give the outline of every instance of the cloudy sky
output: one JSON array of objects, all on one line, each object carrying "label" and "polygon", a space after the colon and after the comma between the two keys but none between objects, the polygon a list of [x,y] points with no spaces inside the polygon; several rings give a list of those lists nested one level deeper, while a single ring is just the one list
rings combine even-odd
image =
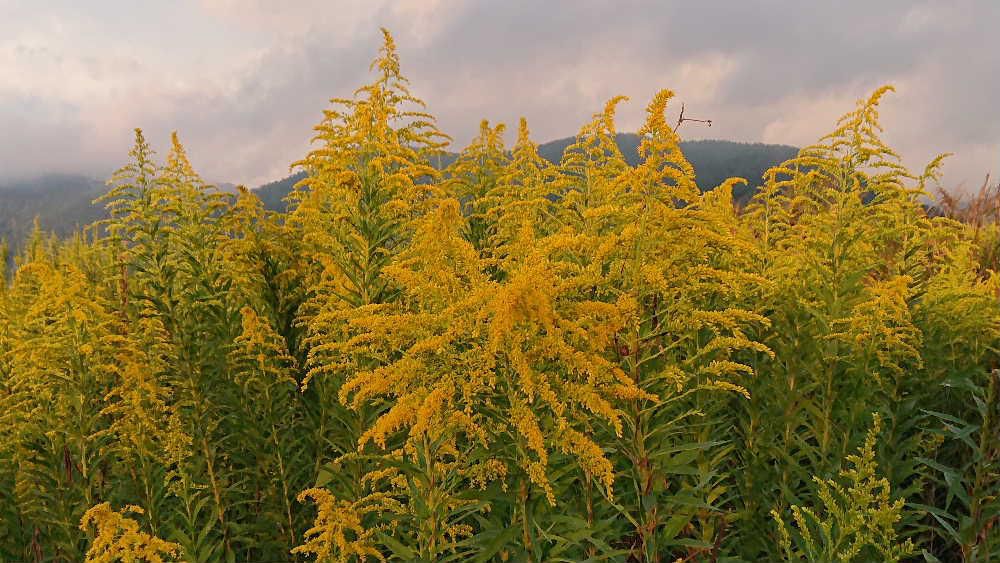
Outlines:
[{"label": "cloudy sky", "polygon": [[886,137],[915,169],[939,152],[954,152],[945,169],[945,185],[978,187],[987,171],[1000,174],[1000,6],[996,0],[799,2],[794,0],[684,1],[535,1],[217,0],[50,0],[0,0],[0,181],[54,172],[82,173],[102,178],[125,161],[133,127],[142,127],[157,149],[164,150],[170,130],[179,130],[196,166],[208,179],[253,185],[287,175],[288,164],[305,154],[312,129],[330,97],[347,95],[367,80],[368,64],[380,45],[379,25],[388,27],[396,35],[406,76],[459,146],[468,141],[482,118],[511,123],[526,115],[537,141],[570,136],[612,95],[625,94],[633,99],[620,113],[620,128],[633,131],[639,124],[645,104],[656,90],[669,86],[687,106],[687,115],[714,119],[712,129],[686,124],[683,136],[805,145],[830,130],[837,116],[853,107],[854,101],[885,82],[898,88],[883,106]]}]

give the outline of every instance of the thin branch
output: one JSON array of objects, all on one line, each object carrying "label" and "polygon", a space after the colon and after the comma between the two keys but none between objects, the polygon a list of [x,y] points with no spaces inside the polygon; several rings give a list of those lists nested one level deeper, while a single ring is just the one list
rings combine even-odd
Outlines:
[{"label": "thin branch", "polygon": [[682,103],[680,113],[676,124],[673,130],[676,132],[683,123],[688,121],[693,122],[706,123],[708,127],[712,126],[712,119],[701,119],[685,117],[684,115],[685,107],[684,103]]}]

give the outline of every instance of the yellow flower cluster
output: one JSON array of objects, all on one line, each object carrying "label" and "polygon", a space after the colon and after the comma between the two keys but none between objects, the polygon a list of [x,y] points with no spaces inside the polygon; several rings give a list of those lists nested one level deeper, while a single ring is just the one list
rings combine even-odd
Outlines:
[{"label": "yellow flower cluster", "polygon": [[142,515],[145,511],[137,506],[128,506],[119,512],[113,510],[108,503],[101,503],[89,509],[82,518],[80,524],[81,529],[87,530],[91,528],[95,529],[95,536],[86,554],[86,563],[144,562],[153,563],[175,560],[180,548],[178,544],[165,541],[140,530],[138,522],[126,515],[130,513]]},{"label": "yellow flower cluster", "polygon": [[365,561],[369,559],[386,560],[375,546],[374,537],[380,530],[379,528],[366,529],[362,523],[364,516],[369,513],[378,512],[397,507],[391,500],[380,495],[372,495],[357,501],[348,501],[338,500],[325,489],[315,488],[301,492],[298,497],[299,501],[311,500],[316,504],[318,513],[314,525],[305,533],[306,539],[305,543],[293,549],[291,553],[314,554],[318,561],[336,561],[340,563],[346,563],[355,559]]}]

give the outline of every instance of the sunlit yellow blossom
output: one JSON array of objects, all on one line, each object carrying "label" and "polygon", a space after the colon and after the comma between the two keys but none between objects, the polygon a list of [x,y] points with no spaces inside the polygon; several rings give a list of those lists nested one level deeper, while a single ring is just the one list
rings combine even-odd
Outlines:
[{"label": "sunlit yellow blossom", "polygon": [[113,511],[108,503],[101,503],[89,509],[84,515],[80,523],[81,529],[88,530],[92,527],[97,531],[86,554],[86,562],[91,563],[112,563],[120,561],[140,561],[155,563],[172,560],[179,554],[180,545],[163,540],[140,530],[138,522],[125,515],[129,513],[144,515],[143,509],[136,506],[127,506],[120,512]]}]

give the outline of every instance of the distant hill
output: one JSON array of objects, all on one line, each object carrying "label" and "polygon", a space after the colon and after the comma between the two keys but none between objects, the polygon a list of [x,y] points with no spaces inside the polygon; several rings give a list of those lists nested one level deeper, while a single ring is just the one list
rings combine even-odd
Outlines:
[{"label": "distant hill", "polygon": [[260,186],[253,191],[260,198],[266,209],[273,210],[284,210],[286,206],[283,200],[291,192],[294,185],[307,176],[303,172],[298,172],[280,180],[277,180]]},{"label": "distant hill", "polygon": [[743,199],[756,192],[762,183],[762,177],[767,170],[796,156],[799,149],[793,146],[761,143],[744,143],[716,140],[682,141],[682,150],[695,169],[698,185],[703,191],[714,188],[729,178],[740,177],[748,181],[747,187],[736,190],[735,194],[738,199]]},{"label": "distant hill", "polygon": [[83,176],[69,175],[47,175],[29,180],[0,185],[0,238],[6,238],[15,249],[31,230],[36,215],[43,229],[65,236],[103,217],[103,207],[91,205],[92,200],[103,194],[106,188],[104,182]]},{"label": "distant hill", "polygon": [[[18,247],[30,231],[34,218],[38,216],[43,229],[65,236],[103,217],[105,212],[101,206],[95,206],[90,203],[107,189],[102,181],[81,176],[65,175],[47,175],[32,180],[0,185],[0,237],[8,239],[14,248]],[[749,187],[739,189],[735,195],[744,200],[759,186],[761,176],[770,167],[794,156],[798,150],[791,146],[711,140],[682,142],[682,148],[696,170],[698,186],[703,190],[711,189],[729,177],[736,176],[749,180]],[[305,176],[302,172],[261,186],[254,190],[269,210],[284,210],[284,199],[296,183]],[[564,138],[539,145],[539,154],[556,164],[561,158],[563,151],[573,142],[573,138]],[[623,133],[618,135],[617,141],[627,161],[633,165],[638,162],[637,147],[639,139],[635,134]],[[442,156],[435,166],[445,167],[457,158],[454,152]],[[219,188],[224,191],[233,191],[233,185],[222,183]]]},{"label": "distant hill", "polygon": [[[735,190],[734,194],[738,200],[745,200],[760,186],[761,178],[766,170],[795,156],[799,148],[786,145],[738,142],[717,140],[682,141],[682,150],[695,169],[699,188],[704,191],[714,188],[730,177],[742,177],[748,181],[748,185]],[[261,186],[254,191],[262,200],[266,208],[273,210],[285,210],[284,198],[296,183],[306,176],[300,172],[282,179]],[[639,162],[638,152],[639,136],[633,133],[619,133],[615,139],[628,164],[635,165]],[[574,142],[573,136],[541,144],[538,148],[540,156],[553,163],[559,162],[565,149]],[[441,157],[440,167],[445,167],[455,160],[457,153],[448,153]]]},{"label": "distant hill", "polygon": [[[695,169],[697,184],[702,191],[710,190],[730,177],[742,177],[748,181],[748,186],[737,190],[734,195],[739,199],[745,199],[760,186],[761,178],[766,170],[795,156],[799,148],[787,145],[756,143],[749,143],[719,140],[698,140],[696,141],[682,141],[681,147],[686,157]],[[633,133],[619,133],[616,138],[619,148],[628,163],[633,166],[639,163],[638,149],[639,136]],[[551,162],[559,162],[565,149],[575,141],[573,137],[548,142],[539,146],[539,154]]]}]

